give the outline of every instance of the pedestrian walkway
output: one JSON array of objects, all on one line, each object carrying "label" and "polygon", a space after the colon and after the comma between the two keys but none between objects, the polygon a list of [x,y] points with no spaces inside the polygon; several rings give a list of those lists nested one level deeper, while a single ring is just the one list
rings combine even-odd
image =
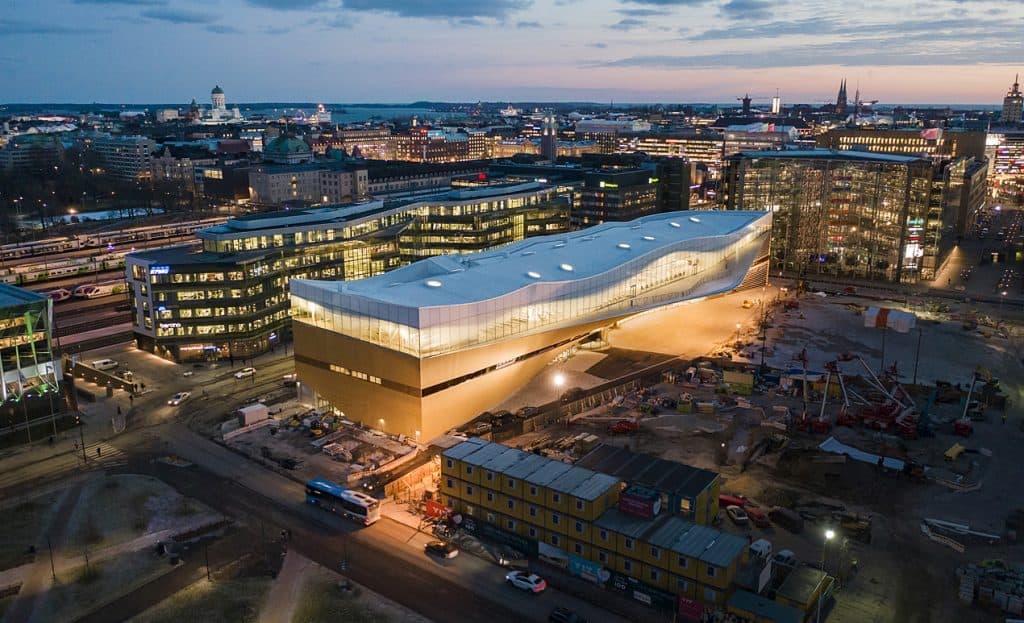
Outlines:
[{"label": "pedestrian walkway", "polygon": [[[24,582],[16,598],[6,614],[6,621],[31,621],[39,597],[50,589],[53,581],[49,555],[38,555],[33,567],[24,578]],[[58,509],[51,519],[46,529],[40,533],[48,535],[51,543],[57,548],[63,545],[70,518],[82,493],[85,482],[79,482],[72,486],[61,499]]]},{"label": "pedestrian walkway", "polygon": [[291,623],[295,608],[300,598],[306,573],[315,566],[313,562],[293,551],[288,551],[284,563],[268,594],[260,614],[259,623]]}]

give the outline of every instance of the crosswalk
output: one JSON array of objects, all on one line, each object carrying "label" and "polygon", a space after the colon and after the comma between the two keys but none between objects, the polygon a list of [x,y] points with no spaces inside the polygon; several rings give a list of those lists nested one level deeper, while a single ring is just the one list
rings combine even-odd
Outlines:
[{"label": "crosswalk", "polygon": [[109,469],[127,465],[128,461],[127,455],[117,447],[105,442],[87,443],[84,452],[80,446],[75,446],[74,451],[55,455],[48,459],[8,471],[0,471],[0,491],[30,481],[46,479],[56,475],[67,474],[95,469]]}]

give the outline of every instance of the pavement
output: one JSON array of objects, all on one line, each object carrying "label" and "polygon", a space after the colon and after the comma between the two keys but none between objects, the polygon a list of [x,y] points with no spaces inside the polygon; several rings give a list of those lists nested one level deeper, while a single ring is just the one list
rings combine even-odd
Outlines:
[{"label": "pavement", "polygon": [[262,606],[258,623],[291,623],[294,612],[303,588],[303,583],[307,572],[314,567],[314,563],[291,549],[286,555],[284,562]]}]

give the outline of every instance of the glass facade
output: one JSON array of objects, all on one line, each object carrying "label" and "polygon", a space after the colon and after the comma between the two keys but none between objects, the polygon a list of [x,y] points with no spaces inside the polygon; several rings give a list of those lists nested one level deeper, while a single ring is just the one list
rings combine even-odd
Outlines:
[{"label": "glass facade", "polygon": [[772,255],[773,266],[800,274],[823,274],[860,279],[908,282],[934,278],[936,267],[943,252],[944,228],[948,220],[942,177],[935,181],[931,162],[913,157],[856,155],[847,157],[829,151],[771,155],[750,152],[730,157],[724,197],[727,209],[766,211],[773,212]]},{"label": "glass facade", "polygon": [[0,400],[17,399],[28,394],[40,394],[56,386],[61,381],[53,359],[51,337],[52,311],[52,301],[46,296],[5,284],[0,284]]},{"label": "glass facade", "polygon": [[338,210],[263,214],[199,232],[204,251],[194,254],[177,248],[132,254],[127,261],[128,282],[132,290],[133,324],[141,347],[151,350],[166,349],[166,354],[178,359],[202,359],[246,357],[266,351],[289,333],[290,304],[287,287],[291,279],[358,280],[383,273],[423,257],[488,249],[532,236],[569,231],[569,199],[556,189],[532,184],[504,194],[492,189],[460,199],[452,195],[371,210],[348,218],[326,218]]},{"label": "glass facade", "polygon": [[[538,281],[497,296],[480,299],[484,295],[474,291],[460,291],[455,298],[474,300],[466,303],[417,306],[414,300],[405,305],[315,282],[298,282],[292,287],[293,311],[295,320],[421,358],[445,354],[498,341],[617,317],[736,288],[762,250],[769,236],[771,217],[765,215],[727,234],[685,238],[660,244],[647,252],[626,257],[608,270],[574,279],[550,282]],[[497,281],[507,265],[500,258],[486,257],[464,259],[465,271],[474,271],[477,280],[487,281],[490,270]],[[593,253],[614,252],[614,247],[603,249],[594,242]],[[441,280],[427,279],[425,287],[442,287]],[[570,276],[574,267],[563,263],[560,268]],[[667,228],[681,224],[666,222],[659,224]],[[620,242],[619,251],[631,248]],[[540,273],[526,273],[537,280]]]}]

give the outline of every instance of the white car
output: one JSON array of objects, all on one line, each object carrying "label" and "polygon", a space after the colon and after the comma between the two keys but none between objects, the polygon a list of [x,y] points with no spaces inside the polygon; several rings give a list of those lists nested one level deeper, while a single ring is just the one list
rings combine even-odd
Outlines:
[{"label": "white car", "polygon": [[179,392],[174,395],[169,399],[167,404],[171,406],[177,406],[184,402],[190,398],[190,392]]},{"label": "white car", "polygon": [[252,376],[254,376],[256,372],[255,368],[251,367],[247,367],[240,370],[234,374],[235,379],[240,379]]},{"label": "white car", "polygon": [[546,581],[536,574],[531,574],[524,571],[511,571],[506,576],[506,583],[522,590],[536,594],[546,590]]},{"label": "white car", "polygon": [[726,507],[726,513],[732,522],[737,525],[747,525],[749,521],[749,517],[743,508],[735,505],[730,505]]}]

